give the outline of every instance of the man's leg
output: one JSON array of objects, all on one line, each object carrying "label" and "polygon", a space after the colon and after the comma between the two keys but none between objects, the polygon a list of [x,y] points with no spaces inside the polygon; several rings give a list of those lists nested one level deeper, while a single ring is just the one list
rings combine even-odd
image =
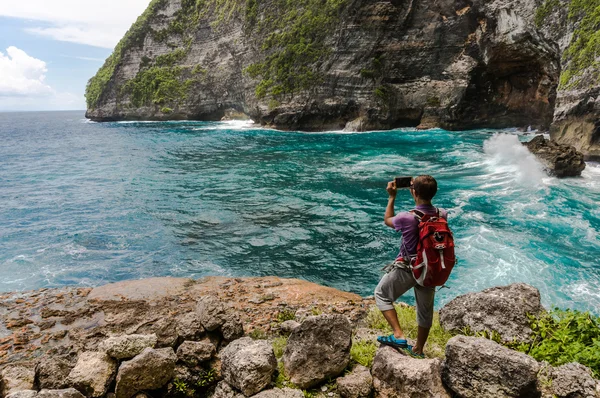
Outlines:
[{"label": "man's leg", "polygon": [[414,288],[415,293],[417,317],[418,332],[416,345],[412,348],[415,354],[423,354],[423,350],[429,334],[433,319],[434,306],[435,292],[434,288],[423,287],[417,284]]},{"label": "man's leg", "polygon": [[399,268],[395,268],[384,275],[375,290],[374,296],[377,306],[392,329],[395,337],[398,339],[404,339],[405,336],[399,324],[396,311],[394,305],[395,300],[415,285],[414,277],[408,272]]}]

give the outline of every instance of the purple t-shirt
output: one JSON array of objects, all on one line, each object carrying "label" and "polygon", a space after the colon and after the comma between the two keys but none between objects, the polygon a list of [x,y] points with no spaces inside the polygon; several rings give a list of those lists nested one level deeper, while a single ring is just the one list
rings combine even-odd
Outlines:
[{"label": "purple t-shirt", "polygon": [[[392,222],[395,230],[402,233],[402,238],[400,248],[400,252],[396,259],[401,257],[408,258],[411,254],[415,256],[419,237],[419,232],[418,228],[419,222],[413,213],[406,212],[402,212],[393,217]],[[431,205],[420,205],[415,207],[416,209],[426,214],[435,215],[437,208]],[[439,209],[442,218],[447,219],[447,211],[443,209]]]}]

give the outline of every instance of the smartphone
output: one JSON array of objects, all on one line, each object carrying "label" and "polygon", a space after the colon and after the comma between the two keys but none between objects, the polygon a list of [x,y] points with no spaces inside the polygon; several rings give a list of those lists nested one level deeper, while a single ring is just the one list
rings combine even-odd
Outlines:
[{"label": "smartphone", "polygon": [[406,188],[410,187],[412,179],[412,177],[396,177],[395,179],[396,189],[405,188]]}]

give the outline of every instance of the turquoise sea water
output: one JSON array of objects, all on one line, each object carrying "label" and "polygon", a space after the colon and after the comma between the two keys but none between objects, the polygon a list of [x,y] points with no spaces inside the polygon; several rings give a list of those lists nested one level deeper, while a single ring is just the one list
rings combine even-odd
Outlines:
[{"label": "turquoise sea water", "polygon": [[[462,132],[402,130],[352,134],[283,132],[252,128],[245,124],[185,122],[157,123],[89,123],[80,112],[0,114],[0,292],[69,285],[95,285],[127,279],[166,275],[192,277],[211,275],[246,276],[274,275],[300,278],[370,296],[381,275],[380,268],[393,259],[398,249],[399,236],[381,222],[387,200],[385,183],[396,175],[433,174],[441,187],[434,204],[448,209],[460,260],[447,288],[438,292],[437,307],[459,294],[522,280],[540,288],[545,304],[600,312],[600,164],[589,163],[581,178],[560,180],[546,176],[518,142],[534,137],[510,132],[474,131]],[[408,192],[399,193],[396,209],[409,209],[412,205]]]}]

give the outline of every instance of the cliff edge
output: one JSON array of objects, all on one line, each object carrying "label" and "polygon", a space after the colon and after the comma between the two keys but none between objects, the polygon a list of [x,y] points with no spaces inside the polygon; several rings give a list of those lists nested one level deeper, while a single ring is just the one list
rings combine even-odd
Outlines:
[{"label": "cliff edge", "polygon": [[261,124],[282,129],[321,130],[346,128],[353,131],[411,126],[453,129],[519,127],[548,128],[552,122],[560,71],[560,48],[549,36],[540,34],[534,22],[538,8],[536,0],[457,0],[424,1],[306,0],[154,0],[128,32],[87,87],[88,117],[95,121],[192,119],[197,120],[220,120],[229,108],[242,112]]}]

